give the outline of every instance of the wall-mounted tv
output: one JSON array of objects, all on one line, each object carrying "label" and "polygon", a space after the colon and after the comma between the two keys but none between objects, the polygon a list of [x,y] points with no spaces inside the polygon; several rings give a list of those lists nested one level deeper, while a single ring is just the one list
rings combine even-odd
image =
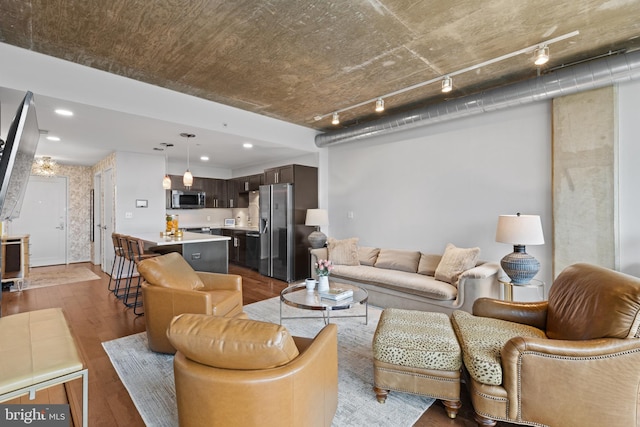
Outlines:
[{"label": "wall-mounted tv", "polygon": [[0,221],[13,219],[19,216],[40,135],[32,92],[27,92],[13,119],[0,155]]}]

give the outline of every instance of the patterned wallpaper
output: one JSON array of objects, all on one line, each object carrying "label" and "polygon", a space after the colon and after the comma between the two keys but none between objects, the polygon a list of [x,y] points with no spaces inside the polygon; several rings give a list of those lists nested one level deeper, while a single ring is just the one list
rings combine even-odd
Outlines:
[{"label": "patterned wallpaper", "polygon": [[68,228],[68,240],[67,259],[68,263],[85,262],[90,260],[91,247],[90,236],[90,193],[93,183],[93,176],[91,167],[77,166],[71,166],[59,164],[56,167],[56,176],[67,177],[68,195],[68,210],[67,214]]}]

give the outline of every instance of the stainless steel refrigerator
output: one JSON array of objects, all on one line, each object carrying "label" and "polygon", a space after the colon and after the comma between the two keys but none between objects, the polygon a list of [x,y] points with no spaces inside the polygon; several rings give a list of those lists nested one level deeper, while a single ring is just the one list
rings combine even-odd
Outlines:
[{"label": "stainless steel refrigerator", "polygon": [[260,186],[259,191],[259,200],[260,220],[259,224],[260,238],[260,255],[259,272],[264,275],[289,282],[294,280],[294,253],[295,225],[293,195],[293,184],[273,184]]}]

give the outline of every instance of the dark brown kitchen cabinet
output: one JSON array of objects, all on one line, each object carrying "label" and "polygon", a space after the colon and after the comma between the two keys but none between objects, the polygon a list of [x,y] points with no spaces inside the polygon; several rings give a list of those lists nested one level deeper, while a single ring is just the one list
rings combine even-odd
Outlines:
[{"label": "dark brown kitchen cabinet", "polygon": [[177,190],[186,191],[190,190],[195,191],[204,191],[204,178],[194,177],[192,186],[190,188],[186,188],[183,183],[183,175],[169,175],[171,182],[171,190]]},{"label": "dark brown kitchen cabinet", "polygon": [[259,190],[259,186],[262,185],[263,179],[264,174],[258,174],[238,178],[235,179],[238,185],[238,191],[239,193]]},{"label": "dark brown kitchen cabinet", "polygon": [[202,178],[204,190],[206,194],[205,203],[205,208],[224,208],[228,207],[227,202],[227,184],[226,180],[211,178]]},{"label": "dark brown kitchen cabinet", "polygon": [[230,262],[244,266],[246,263],[246,231],[238,231],[226,229],[222,229],[222,235],[230,237],[232,239],[228,242],[229,256],[229,262]]},{"label": "dark brown kitchen cabinet", "polygon": [[294,164],[292,165],[282,166],[264,170],[264,184],[277,184],[290,183],[297,184],[315,181],[317,186],[317,168],[308,166]]},{"label": "dark brown kitchen cabinet", "polygon": [[226,181],[227,187],[227,208],[238,208],[238,194],[237,183],[235,179],[230,179]]},{"label": "dark brown kitchen cabinet", "polygon": [[264,170],[264,184],[271,184],[294,183],[295,177],[295,168],[301,165],[290,165],[284,166]]}]

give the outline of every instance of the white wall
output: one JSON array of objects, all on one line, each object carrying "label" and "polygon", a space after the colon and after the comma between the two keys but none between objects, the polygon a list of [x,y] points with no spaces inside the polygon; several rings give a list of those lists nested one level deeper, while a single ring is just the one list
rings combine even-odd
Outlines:
[{"label": "white wall", "polygon": [[[541,215],[546,243],[540,246],[528,246],[526,250],[541,262],[541,269],[537,277],[546,282],[547,291],[552,281],[552,262],[551,101],[545,101],[371,139],[328,148],[328,206],[330,214],[329,235],[338,238],[358,236],[362,245],[408,249],[441,253],[448,241],[462,247],[480,246],[482,259],[498,261],[512,249],[507,245],[495,242],[495,229],[498,215],[520,213]],[[640,133],[640,82],[619,85],[619,126],[620,182],[619,193],[620,271],[640,276],[640,199],[638,189],[640,182],[640,145],[637,140]]]},{"label": "white wall", "polygon": [[[140,154],[127,152],[116,152],[116,215],[115,222],[117,231],[121,233],[161,232],[165,226],[165,214],[166,204],[165,191],[162,187],[162,179],[165,169],[164,158],[160,156]],[[148,208],[136,208],[136,199],[148,200]],[[127,213],[131,213],[131,218],[127,218]]]}]

